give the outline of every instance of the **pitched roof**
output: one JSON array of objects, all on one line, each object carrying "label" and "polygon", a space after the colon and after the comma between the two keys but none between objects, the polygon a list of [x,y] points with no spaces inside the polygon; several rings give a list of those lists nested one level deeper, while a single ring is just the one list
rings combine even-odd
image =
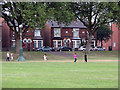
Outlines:
[{"label": "pitched roof", "polygon": [[63,27],[76,28],[86,28],[86,26],[84,26],[82,22],[78,20],[76,21],[77,22],[73,21],[67,26],[64,24],[59,25],[57,22],[58,21],[51,20],[50,22],[50,20],[46,23],[52,27]]}]

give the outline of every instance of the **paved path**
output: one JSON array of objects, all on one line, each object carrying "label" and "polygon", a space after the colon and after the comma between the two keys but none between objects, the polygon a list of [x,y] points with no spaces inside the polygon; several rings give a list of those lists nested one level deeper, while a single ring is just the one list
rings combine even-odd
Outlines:
[{"label": "paved path", "polygon": [[[74,62],[74,60],[49,60],[45,61],[41,60],[42,61],[38,60],[33,61],[35,60],[31,61],[24,61],[22,62],[18,61],[20,62],[16,61],[10,62],[6,61],[8,62],[4,61],[2,62],[4,63],[20,63],[33,62]],[[88,62],[116,62],[120,61],[120,60],[88,60]],[[76,62],[84,62],[84,60],[79,60]],[[0,61],[0,63],[1,63],[1,62]]]}]

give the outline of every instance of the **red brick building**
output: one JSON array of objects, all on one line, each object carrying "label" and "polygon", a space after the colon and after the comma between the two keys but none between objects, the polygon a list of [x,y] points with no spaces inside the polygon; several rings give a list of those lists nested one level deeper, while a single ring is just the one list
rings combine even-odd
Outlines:
[{"label": "red brick building", "polygon": [[[31,28],[31,29],[27,31],[27,32],[23,37],[23,50],[28,51],[30,51],[34,49],[39,48],[43,46],[43,33],[40,31],[43,31],[38,28],[35,29]],[[12,30],[11,32],[11,36],[10,34],[11,38],[11,47],[15,47],[15,35],[13,34],[15,34]],[[16,27],[17,29],[19,28],[17,27]]]},{"label": "red brick building", "polygon": [[[120,30],[118,30],[118,25],[115,23],[113,23],[110,27],[110,28],[113,32],[113,33],[110,38],[106,43],[103,41],[103,47],[107,49],[105,50],[109,50],[109,47],[112,46],[112,50],[120,50],[120,42],[119,44],[120,39],[119,34],[120,36]],[[100,45],[100,43],[97,44]]]},{"label": "red brick building", "polygon": [[0,37],[1,42],[0,45],[1,43],[0,47],[3,48],[0,50],[9,50],[10,46],[10,35],[9,28],[7,24],[3,18],[0,18],[1,19],[0,32]]},{"label": "red brick building", "polygon": [[[43,46],[43,40],[42,36],[43,38],[43,33],[40,31],[43,31],[38,28],[34,29],[32,28],[28,31],[27,32],[23,37],[23,49],[29,51],[35,49],[33,48],[38,48]],[[2,37],[2,50],[7,51],[5,50],[10,50],[11,48],[15,48],[15,32],[10,29],[7,24],[7,22],[6,24],[3,18],[2,19],[2,30],[0,29],[2,32],[2,34],[0,31],[0,37]],[[15,23],[16,25],[16,31],[20,30],[19,29],[17,22]],[[12,26],[13,28],[13,25],[9,23],[11,28]]]},{"label": "red brick building", "polygon": [[[81,45],[81,44],[85,45],[87,41],[88,35],[89,35],[87,31],[87,29],[78,19],[76,22],[72,21],[68,26],[63,25],[65,24],[60,25],[56,24],[58,23],[54,21],[48,21],[46,24],[46,28],[44,30],[40,30],[39,28],[34,29],[32,28],[28,31],[27,32],[24,36],[23,39],[23,49],[28,51],[39,48],[43,46],[48,46],[56,48],[62,46],[69,46],[69,47],[78,49]],[[3,35],[3,40],[5,44],[4,47],[4,48],[8,49],[16,47],[15,46],[15,32],[14,32],[11,30],[9,28],[6,23],[4,24],[3,25],[3,30],[1,31],[4,31],[2,37]],[[95,39],[93,36],[92,42],[92,46],[95,46]],[[18,25],[16,22],[16,28],[17,32],[19,30]],[[11,27],[13,26],[11,23]],[[5,46],[6,44],[6,48]],[[5,38],[6,37],[8,38]]]},{"label": "red brick building", "polygon": [[[48,21],[46,26],[47,26],[45,30],[44,31],[44,44],[48,46],[56,48],[62,46],[69,46],[69,47],[78,49],[81,45],[81,43],[85,42],[83,43],[86,44],[88,35],[87,29],[78,19],[76,22],[72,21],[68,26],[63,25],[65,24],[60,25],[56,24],[58,23],[54,21]],[[93,36],[92,42],[92,46],[95,46],[95,39]]]}]

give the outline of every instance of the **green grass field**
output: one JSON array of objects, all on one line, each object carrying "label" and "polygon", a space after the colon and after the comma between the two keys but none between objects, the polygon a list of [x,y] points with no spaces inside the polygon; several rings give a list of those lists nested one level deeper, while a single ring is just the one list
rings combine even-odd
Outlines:
[{"label": "green grass field", "polygon": [[[118,60],[118,51],[91,51],[89,55],[88,53],[88,60]],[[47,53],[48,58],[48,60],[73,60],[73,57],[72,57],[74,53],[77,53],[78,57],[78,60],[84,60],[84,53],[86,52],[82,51],[78,51],[72,52],[74,51],[68,52],[70,51],[66,51],[63,53],[70,53],[71,55],[71,57],[65,57],[57,55],[52,55],[54,54]],[[33,52],[24,52],[24,54],[23,54],[26,60],[38,60],[36,61],[41,60],[39,61],[43,60],[43,57],[44,53],[45,53],[47,52],[35,52],[31,51]],[[4,62],[6,58],[6,52],[2,52],[2,58]],[[19,55],[20,54],[15,54],[14,52],[14,60],[18,60],[17,59]]]},{"label": "green grass field", "polygon": [[81,62],[76,62],[78,63],[70,62],[3,62],[2,65],[2,88],[117,88],[118,86],[118,62],[87,62],[89,63]]}]

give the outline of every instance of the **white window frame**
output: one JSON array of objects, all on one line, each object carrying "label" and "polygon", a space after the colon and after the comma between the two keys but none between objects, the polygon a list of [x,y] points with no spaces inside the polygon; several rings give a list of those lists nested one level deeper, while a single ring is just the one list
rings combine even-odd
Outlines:
[{"label": "white window frame", "polygon": [[[34,32],[34,36],[36,37],[37,36],[41,37],[41,32],[40,31],[42,31],[38,28],[36,28]],[[39,31],[39,35],[37,34],[36,36],[36,31],[38,34],[38,30]]]},{"label": "white window frame", "polygon": [[[79,38],[79,28],[73,28],[73,37],[75,38]],[[78,31],[78,35],[74,35],[76,34],[76,31]]]},{"label": "white window frame", "polygon": [[[12,46],[16,47],[15,46],[15,40],[12,40]],[[13,44],[14,44],[14,45],[13,46]]]},{"label": "white window frame", "polygon": [[[59,28],[54,28],[54,33],[54,37],[61,37],[61,29]],[[58,31],[59,35],[55,35],[57,34],[55,32]]]},{"label": "white window frame", "polygon": [[113,42],[113,47],[116,47],[116,42]]},{"label": "white window frame", "polygon": [[79,48],[79,46],[76,46],[78,45],[77,42],[78,41],[79,41],[79,45],[81,44],[81,41],[80,40],[73,40],[71,41],[75,42],[75,47],[73,44],[73,48]]},{"label": "white window frame", "polygon": [[61,41],[61,47],[62,45],[62,40],[57,40],[53,40],[53,45],[54,43],[54,41],[56,41],[56,47],[53,48],[58,48],[58,42]]},{"label": "white window frame", "polygon": [[[92,40],[92,42],[94,42],[94,44],[93,44],[95,48],[95,41],[96,40]],[[91,43],[91,45],[92,45],[92,44]]]},{"label": "white window frame", "polygon": [[33,40],[33,42],[36,41],[36,48],[38,48],[38,41],[41,41],[41,46],[43,46],[43,40]]}]

